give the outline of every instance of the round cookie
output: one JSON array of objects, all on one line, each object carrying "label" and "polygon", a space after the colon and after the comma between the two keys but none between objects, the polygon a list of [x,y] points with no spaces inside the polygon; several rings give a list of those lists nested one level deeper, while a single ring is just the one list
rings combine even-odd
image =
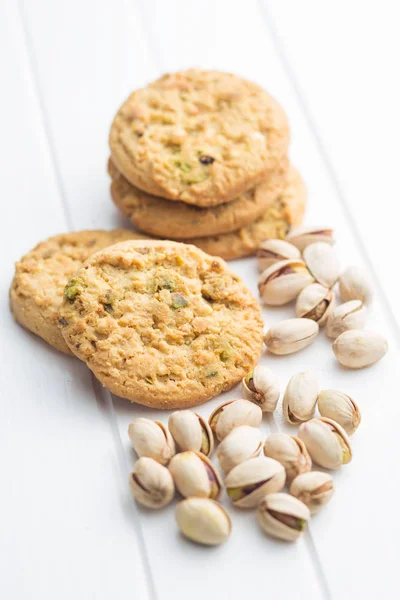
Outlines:
[{"label": "round cookie", "polygon": [[231,260],[255,254],[261,242],[267,239],[284,239],[292,226],[297,226],[301,224],[305,212],[307,193],[306,186],[298,171],[290,166],[286,188],[282,194],[275,200],[262,216],[249,225],[235,232],[212,237],[205,237],[193,238],[187,241],[197,246],[207,253],[219,256],[227,260]]},{"label": "round cookie", "polygon": [[262,349],[263,325],[259,304],[238,277],[232,273],[221,259],[209,256],[194,246],[166,241],[124,242],[97,252],[75,273],[66,288],[60,314],[63,335],[70,349],[89,366],[95,375],[111,392],[135,402],[157,408],[171,409],[195,406],[234,386],[256,364]]},{"label": "round cookie", "polygon": [[186,71],[165,75],[147,86],[132,93],[119,110],[111,126],[109,141],[113,163],[130,183],[150,194],[205,207],[217,205],[234,199],[247,190],[253,188],[278,166],[287,153],[289,138],[289,129],[285,113],[275,100],[259,86],[229,73],[191,69]]},{"label": "round cookie", "polygon": [[236,200],[213,207],[199,207],[182,202],[172,202],[157,196],[150,195],[129,183],[127,179],[120,173],[110,159],[108,166],[108,171],[112,179],[111,188],[111,195],[115,204],[130,220],[134,226],[143,231],[154,236],[163,238],[170,237],[174,239],[208,236],[231,232],[247,225],[259,217],[284,189],[286,183],[288,167],[288,159],[283,160],[279,168],[269,176],[268,180],[259,184],[254,188],[241,194]]},{"label": "round cookie", "polygon": [[101,249],[121,241],[132,239],[144,239],[145,237],[128,230],[117,229],[110,231],[99,230],[75,232],[58,235],[40,243],[16,263],[15,273],[10,290],[10,303],[13,314],[16,320],[27,329],[41,337],[52,346],[67,354],[71,353],[61,334],[58,323],[58,311],[62,301],[65,286],[70,278],[89,256]]}]

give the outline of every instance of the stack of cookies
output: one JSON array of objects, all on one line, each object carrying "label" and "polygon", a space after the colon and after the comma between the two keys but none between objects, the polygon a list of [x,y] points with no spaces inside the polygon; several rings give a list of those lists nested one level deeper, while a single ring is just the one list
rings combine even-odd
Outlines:
[{"label": "stack of cookies", "polygon": [[269,238],[284,238],[292,225],[299,225],[303,216],[306,198],[305,186],[298,172],[288,164],[289,129],[285,113],[275,100],[261,87],[231,74],[193,69],[164,76],[145,88],[135,91],[120,108],[111,126],[110,137],[111,157],[107,168],[111,177],[111,195],[115,204],[137,229],[149,236],[192,243],[210,254],[232,259],[253,254],[261,242]]}]

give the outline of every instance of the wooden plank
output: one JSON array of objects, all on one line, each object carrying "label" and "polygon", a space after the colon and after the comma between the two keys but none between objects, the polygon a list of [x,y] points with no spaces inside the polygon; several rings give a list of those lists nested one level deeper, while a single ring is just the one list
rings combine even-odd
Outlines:
[{"label": "wooden plank", "polygon": [[[65,181],[67,201],[75,227],[85,226],[93,219],[102,224],[112,224],[109,214],[111,205],[103,169],[107,156],[107,136],[108,124],[117,106],[129,91],[155,76],[158,70],[146,46],[139,12],[121,2],[108,3],[102,2],[79,4],[80,20],[74,18],[79,5],[73,2],[60,20],[58,9],[49,7],[42,13],[33,4],[25,3],[27,18],[30,22],[34,50],[37,60],[40,80],[56,145],[61,176]],[[173,596],[178,599],[204,597],[205,589],[200,583],[206,578],[207,589],[220,590],[227,594],[255,592],[265,580],[262,566],[266,560],[269,566],[268,588],[275,591],[275,597],[296,596],[298,584],[311,599],[321,597],[311,558],[303,543],[276,551],[279,545],[272,543],[265,544],[265,538],[258,530],[253,514],[240,515],[230,544],[211,552],[213,568],[205,570],[203,560],[206,551],[183,542],[177,532],[173,517],[173,507],[156,514],[141,511],[141,521],[157,593],[161,597]],[[137,407],[131,407],[126,401],[116,400],[116,408],[121,437],[130,464],[132,464],[132,454],[127,443],[126,426],[130,419],[146,411]],[[82,185],[101,191],[94,196],[89,189],[83,204],[81,193],[74,187],[84,180],[83,165],[89,153],[90,176]],[[243,547],[250,544],[252,557],[246,564],[245,578],[240,568],[243,563]],[[230,569],[228,581],[221,582],[221,572],[228,564]],[[82,86],[89,69],[94,70],[89,87]],[[287,560],[291,561],[292,578],[285,577]],[[74,153],[64,150],[77,139],[82,140],[81,144],[74,144]],[[71,54],[70,37],[74,39],[76,51]],[[97,77],[95,64],[101,65],[101,73]],[[71,101],[68,93],[72,88],[76,97]],[[97,99],[94,109],[88,97]],[[50,45],[54,49],[50,56],[47,49]],[[165,48],[169,53],[169,41]],[[171,51],[176,47],[171,42]]]},{"label": "wooden plank", "polygon": [[397,223],[398,187],[397,182],[398,158],[397,141],[400,135],[400,120],[398,111],[400,92],[396,77],[392,75],[397,72],[400,43],[398,32],[398,5],[387,0],[378,5],[373,2],[347,2],[340,0],[332,4],[309,0],[299,3],[294,0],[264,1],[281,50],[289,62],[296,84],[319,139],[329,156],[330,168],[334,170],[335,178],[346,203],[354,227],[361,235],[363,245],[362,249],[383,289],[394,316],[399,324],[396,298],[398,294],[397,278],[393,277],[392,262],[387,258],[394,253],[397,236]]},{"label": "wooden plank", "polygon": [[[363,426],[354,438],[354,462],[335,476],[338,490],[333,503],[312,521],[311,527],[314,559],[324,590],[329,589],[335,598],[349,597],[357,593],[369,597],[377,597],[380,592],[389,595],[394,584],[395,558],[394,549],[399,528],[395,524],[383,533],[379,520],[373,517],[381,493],[378,487],[371,486],[371,480],[379,480],[383,469],[387,476],[389,512],[393,510],[398,488],[397,478],[393,478],[393,461],[397,453],[397,405],[392,400],[392,389],[397,389],[398,381],[397,373],[398,355],[390,317],[380,299],[371,312],[370,327],[386,332],[392,352],[382,363],[371,369],[359,372],[348,372],[336,366],[328,343],[322,336],[317,345],[298,355],[282,359],[264,358],[265,362],[275,367],[284,384],[294,371],[312,369],[319,375],[322,385],[346,390],[359,400],[363,413]],[[255,3],[247,2],[245,12],[241,3],[202,3],[202,9],[194,16],[185,3],[175,3],[176,10],[159,1],[143,2],[153,41],[160,48],[169,48],[162,55],[162,69],[171,70],[195,64],[235,71],[259,81],[281,101],[288,112],[293,131],[291,155],[306,179],[310,191],[308,223],[333,225],[338,233],[338,252],[343,265],[351,263],[366,264],[362,249],[372,239],[363,228],[361,241],[355,238],[353,227],[349,226],[347,211],[338,196],[337,190],[294,89],[269,30],[265,26]],[[266,324],[279,319],[290,311],[270,311],[265,311]],[[238,262],[234,267],[247,278],[251,267]],[[288,12],[293,29],[306,20]],[[304,29],[297,28],[298,48],[304,47]],[[333,130],[336,120],[325,115],[325,122],[330,121]],[[380,549],[379,556],[370,550],[372,544]],[[315,19],[309,19],[309,26],[317,30]],[[276,422],[281,429],[286,429],[277,415]]]},{"label": "wooden plank", "polygon": [[148,599],[141,558],[136,541],[131,504],[126,501],[126,486],[122,484],[105,407],[94,398],[89,372],[79,361],[61,355],[13,322],[8,306],[7,292],[13,273],[13,262],[40,240],[68,227],[54,170],[43,118],[35,87],[19,16],[14,2],[6,0],[0,5],[0,35],[2,42],[0,69],[3,85],[2,96],[0,154],[4,166],[2,174],[2,234],[0,242],[2,260],[1,277],[1,367],[2,401],[0,405],[0,461],[3,480],[0,523],[0,561],[2,565],[0,596],[12,600],[27,598],[38,600],[81,598],[100,600],[123,596],[127,589],[135,589],[135,598]]}]

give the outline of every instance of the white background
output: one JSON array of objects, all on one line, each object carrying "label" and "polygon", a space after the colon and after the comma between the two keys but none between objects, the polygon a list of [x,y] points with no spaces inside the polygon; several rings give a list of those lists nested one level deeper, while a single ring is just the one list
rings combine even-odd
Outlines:
[{"label": "white background", "polygon": [[[400,136],[398,66],[400,49],[397,2],[294,0],[163,0],[1,0],[0,5],[0,131],[2,231],[1,250],[2,400],[0,404],[0,597],[5,600],[122,600],[202,600],[206,597],[234,600],[253,597],[304,599],[397,598],[399,519],[399,445],[398,266],[395,257],[398,235],[398,140]],[[292,126],[291,156],[310,188],[307,223],[335,227],[341,263],[365,265],[375,283],[377,298],[370,317],[370,326],[387,334],[391,352],[376,367],[353,373],[337,367],[324,333],[312,348],[280,360],[264,355],[263,361],[277,370],[283,387],[294,371],[312,369],[320,378],[322,387],[342,388],[359,402],[364,421],[353,439],[354,461],[335,475],[336,493],[330,505],[313,519],[305,538],[293,546],[273,541],[259,532],[252,512],[232,511],[233,532],[228,544],[216,549],[199,548],[181,539],[175,527],[172,507],[155,514],[137,508],[127,493],[126,478],[135,461],[125,431],[134,415],[156,416],[150,410],[135,407],[101,389],[81,362],[59,354],[17,326],[9,315],[7,295],[15,261],[41,239],[63,231],[122,225],[110,199],[106,171],[108,129],[114,112],[130,91],[164,72],[194,65],[233,71],[260,82],[285,106]],[[252,259],[231,263],[256,293],[256,266]],[[285,428],[279,413],[263,423],[263,432]],[[292,313],[290,309],[265,311],[266,325]],[[198,410],[205,416],[221,401],[221,397]],[[238,396],[238,389],[225,397]],[[167,414],[156,415],[166,422]]]}]

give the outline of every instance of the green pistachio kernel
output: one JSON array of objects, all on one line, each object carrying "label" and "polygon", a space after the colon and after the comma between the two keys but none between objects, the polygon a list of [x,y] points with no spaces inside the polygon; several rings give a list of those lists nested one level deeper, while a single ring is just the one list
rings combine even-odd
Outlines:
[{"label": "green pistachio kernel", "polygon": [[218,371],[212,368],[208,370],[207,369],[205,376],[208,378],[216,377],[218,375]]},{"label": "green pistachio kernel", "polygon": [[148,384],[153,385],[153,381],[151,377],[145,377],[145,380]]},{"label": "green pistachio kernel", "polygon": [[171,308],[175,309],[179,309],[184,307],[188,305],[188,301],[186,297],[183,295],[178,293],[174,293],[172,296],[172,303]]},{"label": "green pistachio kernel", "polygon": [[187,175],[182,177],[182,179],[185,183],[192,184],[200,183],[204,181],[208,178],[208,174],[204,171],[203,173],[199,172],[200,173]]},{"label": "green pistachio kernel", "polygon": [[222,350],[219,355],[222,362],[227,362],[231,356],[232,354],[232,352],[228,350]]},{"label": "green pistachio kernel", "polygon": [[210,440],[207,432],[203,427],[202,429],[202,441],[200,451],[207,456],[208,456],[209,452],[210,452]]},{"label": "green pistachio kernel", "polygon": [[77,278],[72,278],[68,284],[66,286],[64,291],[64,295],[69,301],[73,302],[76,298],[79,294],[80,295],[83,289],[83,285],[81,280]]},{"label": "green pistachio kernel", "polygon": [[184,173],[189,173],[191,170],[192,166],[188,163],[179,159],[178,159],[174,161],[174,166],[176,167]]}]

